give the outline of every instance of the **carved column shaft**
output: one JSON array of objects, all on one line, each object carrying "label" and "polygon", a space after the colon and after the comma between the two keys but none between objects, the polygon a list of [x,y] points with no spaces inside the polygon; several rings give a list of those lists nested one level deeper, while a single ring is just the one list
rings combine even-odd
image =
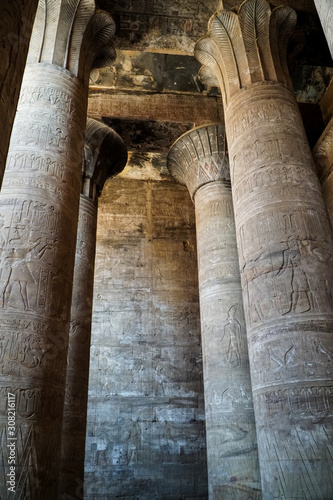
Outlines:
[{"label": "carved column shaft", "polygon": [[127,150],[122,140],[111,128],[88,117],[85,136],[85,160],[83,166],[83,173],[82,192],[80,196],[80,203],[73,286],[69,342],[67,361],[66,386],[61,454],[61,469],[62,475],[61,498],[81,498],[84,474],[86,426],[89,374],[90,347],[96,239],[97,215],[97,200],[107,179],[116,175],[123,169],[127,161]]},{"label": "carved column shaft", "polygon": [[230,187],[220,180],[200,187],[194,196],[196,219],[200,302],[206,418],[206,433],[210,499],[242,498],[246,491],[247,498],[255,499],[261,498],[256,435],[252,399],[244,316],[243,310],[231,193]]},{"label": "carved column shaft", "polygon": [[224,128],[220,126],[207,126],[188,132],[172,146],[168,159],[168,167],[171,173],[178,180],[186,184],[195,202],[201,325],[203,358],[206,423],[207,458],[209,482],[209,498],[213,500],[224,499],[261,498],[256,436],[252,398],[242,297],[228,164],[224,148]]},{"label": "carved column shaft", "polygon": [[217,74],[223,95],[237,238],[246,322],[263,494],[264,500],[281,499],[296,500],[316,498],[333,498],[333,461],[329,450],[332,445],[333,365],[333,306],[332,231],[296,101],[292,91],[286,60],[287,41],[297,20],[294,13],[288,6],[271,9],[266,0],[245,0],[236,13],[224,10],[210,20],[209,35],[197,43],[197,57]]},{"label": "carved column shaft", "polygon": [[[332,470],[327,444],[332,438],[331,418],[333,389],[332,381],[333,325],[332,296],[332,232],[297,105],[293,95],[280,84],[267,84],[240,91],[226,109],[226,125],[228,139],[244,304],[246,315],[253,393],[257,427],[264,498],[284,498],[296,499],[316,497],[328,499],[333,495]],[[309,479],[306,488],[304,484],[305,470]]]},{"label": "carved column shaft", "polygon": [[16,109],[29,46],[30,37],[37,8],[38,0],[26,0],[22,1],[6,0],[2,0],[0,11],[0,115],[1,122],[0,133],[0,188],[2,182],[9,142]]},{"label": "carved column shaft", "polygon": [[62,441],[62,451],[61,456],[63,473],[62,482],[62,488],[63,492],[76,498],[83,485],[86,430],[86,418],[87,410],[91,328],[93,293],[94,269],[96,242],[97,214],[97,203],[87,196],[80,194],[80,203],[73,286],[69,343],[67,362],[66,387]]},{"label": "carved column shaft", "polygon": [[6,393],[15,394],[17,411],[13,439],[18,439],[14,453],[15,490],[18,498],[32,498],[36,500],[58,500],[61,431],[62,425],[71,298],[82,169],[88,88],[88,77],[94,55],[102,45],[108,42],[114,30],[109,16],[95,12],[94,1],[40,0],[31,41],[29,55],[13,130],[0,200],[1,273],[0,278],[1,388],[4,399],[4,410],[1,415],[1,448],[8,451],[1,473],[1,498],[11,498],[12,492],[8,491],[6,482],[10,457],[6,442],[9,432],[6,408]]},{"label": "carved column shaft", "polygon": [[28,66],[22,86],[20,101],[15,121],[0,200],[2,224],[1,287],[0,319],[2,340],[4,344],[2,364],[2,390],[14,393],[17,399],[17,422],[18,444],[16,461],[17,489],[23,493],[29,482],[32,496],[37,499],[41,493],[50,498],[56,498],[56,483],[59,466],[60,438],[65,378],[69,317],[78,212],[85,119],[85,109],[81,103],[86,101],[86,95],[80,83],[67,72],[46,64]]}]

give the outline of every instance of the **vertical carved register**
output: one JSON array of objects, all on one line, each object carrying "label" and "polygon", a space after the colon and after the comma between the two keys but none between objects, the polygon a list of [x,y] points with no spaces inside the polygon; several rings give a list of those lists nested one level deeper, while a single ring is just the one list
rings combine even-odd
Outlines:
[{"label": "vertical carved register", "polygon": [[256,436],[245,327],[232,202],[228,160],[226,150],[224,125],[210,125],[189,131],[175,142],[168,155],[168,170],[181,183],[186,185],[195,204],[198,257],[199,284],[205,397],[207,454],[210,499],[261,499]]},{"label": "vertical carved register", "polygon": [[0,58],[1,62],[0,71],[0,187],[2,182],[8,148],[19,95],[20,88],[25,66],[33,24],[38,4],[38,0],[26,0],[20,1],[6,0],[2,0],[0,8]]},{"label": "vertical carved register", "polygon": [[199,41],[196,47],[196,57],[214,71],[220,83],[224,104],[237,237],[248,340],[253,395],[258,437],[258,447],[264,500],[281,499],[295,500],[318,498],[326,499],[333,498],[332,430],[333,358],[333,275],[332,260],[333,244],[332,231],[296,101],[292,92],[286,61],[288,40],[296,21],[295,12],[288,7],[278,7],[272,10],[266,0],[245,0],[236,13],[224,9],[210,19],[208,35]]},{"label": "vertical carved register", "polygon": [[126,147],[121,138],[109,127],[95,120],[88,118],[85,137],[85,156],[82,189],[80,201],[72,300],[69,343],[67,361],[66,386],[62,442],[61,464],[62,468],[62,482],[61,493],[76,498],[76,492],[83,484],[85,449],[89,369],[92,309],[97,218],[97,201],[106,180],[116,175],[125,167],[127,160],[127,152]]},{"label": "vertical carved register", "polygon": [[[13,130],[2,190],[0,196],[1,271],[0,282],[1,391],[4,399],[8,392],[15,394],[17,409],[16,430],[17,444],[15,464],[17,498],[57,499],[60,448],[71,297],[80,193],[89,72],[96,56],[103,52],[114,32],[114,23],[107,14],[95,10],[95,2],[86,0],[71,2],[56,0],[40,0],[38,8],[16,117]],[[4,401],[1,414],[1,447],[6,458],[1,470],[1,499],[11,498],[12,493],[7,491],[6,476],[7,472],[6,447],[7,414]]]}]

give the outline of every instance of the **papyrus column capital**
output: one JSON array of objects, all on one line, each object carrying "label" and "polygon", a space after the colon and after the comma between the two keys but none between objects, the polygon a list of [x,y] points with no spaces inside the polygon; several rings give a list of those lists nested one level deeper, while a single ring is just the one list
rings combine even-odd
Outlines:
[{"label": "papyrus column capital", "polygon": [[40,0],[38,7],[30,45],[27,63],[48,63],[66,69],[87,86],[91,69],[108,65],[115,59],[115,51],[111,44],[115,31],[115,24],[111,16],[106,12],[96,9],[94,0],[75,0],[71,2],[63,0]]},{"label": "papyrus column capital", "polygon": [[199,188],[208,183],[216,181],[223,181],[230,186],[230,178],[228,162],[228,157],[226,149],[225,130],[223,124],[211,124],[193,129],[181,136],[173,145],[170,150],[168,157],[168,168],[173,177],[179,182],[187,187],[193,200],[194,195]]},{"label": "papyrus column capital", "polygon": [[84,163],[82,192],[80,196],[80,203],[74,272],[68,355],[67,360],[66,383],[62,439],[61,459],[62,475],[61,492],[65,495],[75,495],[78,480],[83,482],[84,467],[89,371],[91,326],[92,314],[97,218],[97,197],[101,192],[106,180],[120,173],[127,163],[127,151],[124,143],[118,134],[108,126],[88,117],[85,135],[85,159]]},{"label": "papyrus column capital", "polygon": [[278,82],[292,89],[286,58],[288,41],[296,22],[296,12],[288,6],[280,6],[272,9],[266,0],[245,0],[240,6],[236,12],[224,9],[212,16],[209,22],[207,35],[198,41],[195,48],[195,55],[202,64],[211,68],[218,79],[225,105],[227,105],[230,99],[238,90],[259,82],[268,81]]},{"label": "papyrus column capital", "polygon": [[88,118],[87,121],[85,136],[85,151],[82,176],[83,174],[82,194],[94,199],[101,194],[103,188],[106,180],[115,176],[122,171],[127,162],[127,149],[125,144],[119,135],[110,127],[92,118]]}]

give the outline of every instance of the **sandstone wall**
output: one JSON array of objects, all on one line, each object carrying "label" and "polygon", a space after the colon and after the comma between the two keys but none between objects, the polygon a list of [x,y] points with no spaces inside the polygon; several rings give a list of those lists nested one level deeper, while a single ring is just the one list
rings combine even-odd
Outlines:
[{"label": "sandstone wall", "polygon": [[95,285],[86,453],[86,500],[141,499],[207,499],[207,489],[202,372],[195,235],[194,209],[186,188],[168,180],[158,181],[130,179],[123,177],[108,181],[100,198],[95,275]]}]

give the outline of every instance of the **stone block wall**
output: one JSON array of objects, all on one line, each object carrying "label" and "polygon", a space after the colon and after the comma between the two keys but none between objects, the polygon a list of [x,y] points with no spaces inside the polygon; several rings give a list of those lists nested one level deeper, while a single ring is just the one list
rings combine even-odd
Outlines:
[{"label": "stone block wall", "polygon": [[168,180],[143,180],[119,177],[108,181],[100,199],[98,225],[94,305],[86,450],[85,500],[113,500],[117,498],[124,500],[207,499],[207,484],[202,370],[197,274],[194,209],[186,188]]}]

